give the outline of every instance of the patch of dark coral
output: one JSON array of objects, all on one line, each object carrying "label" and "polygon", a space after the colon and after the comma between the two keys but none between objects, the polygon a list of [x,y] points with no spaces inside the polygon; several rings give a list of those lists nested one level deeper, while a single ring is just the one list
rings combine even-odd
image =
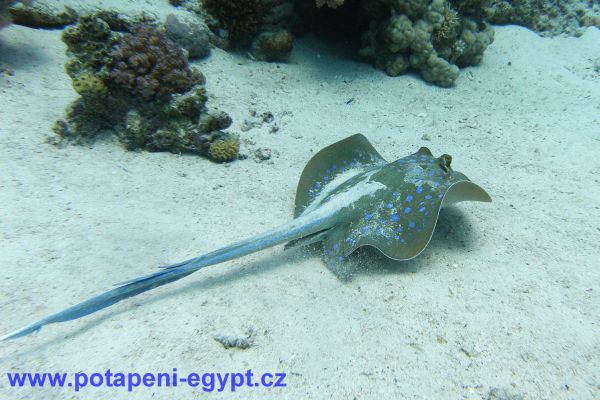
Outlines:
[{"label": "patch of dark coral", "polygon": [[145,25],[133,28],[131,33],[123,34],[111,30],[107,22],[96,15],[82,17],[78,24],[64,31],[63,40],[67,45],[69,58],[66,69],[73,82],[73,87],[81,96],[68,108],[65,121],[56,122],[55,131],[61,138],[73,142],[88,142],[94,140],[102,130],[109,130],[116,133],[120,141],[127,149],[134,150],[141,149],[150,151],[189,152],[201,154],[220,162],[236,159],[239,142],[236,136],[224,131],[232,122],[225,112],[210,113],[206,106],[205,78],[197,69],[190,69],[182,50],[163,34],[152,27]]},{"label": "patch of dark coral", "polygon": [[245,47],[249,46],[255,36],[262,30],[265,19],[265,15],[273,5],[271,1],[267,0],[203,0],[204,9],[214,20],[209,22],[209,26],[217,35],[222,36],[220,30],[225,29],[227,38],[233,47]]},{"label": "patch of dark coral", "polygon": [[190,89],[192,84],[191,71],[182,50],[163,33],[148,24],[134,28],[132,33],[125,34],[113,48],[109,55],[112,59],[112,68],[109,76],[112,82],[147,100],[158,98],[164,98],[176,93],[184,93]]},{"label": "patch of dark coral", "polygon": [[[347,0],[340,6],[334,9],[327,7],[317,7],[314,1],[295,0],[294,6],[303,24],[303,30],[313,32],[318,36],[327,40],[342,41],[357,45],[361,36],[368,28],[370,22],[373,18],[369,9],[370,5],[359,0]],[[377,12],[383,10],[382,8],[377,8]]]},{"label": "patch of dark coral", "polygon": [[77,12],[71,8],[67,7],[60,8],[46,4],[36,3],[26,3],[20,2],[13,6],[9,10],[12,18],[12,22],[19,25],[36,28],[51,29],[63,28],[64,26],[72,24],[77,20]]}]

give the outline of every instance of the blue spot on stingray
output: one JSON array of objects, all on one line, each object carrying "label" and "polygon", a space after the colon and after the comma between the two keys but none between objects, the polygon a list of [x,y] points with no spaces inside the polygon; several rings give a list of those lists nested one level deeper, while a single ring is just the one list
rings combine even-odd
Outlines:
[{"label": "blue spot on stingray", "polygon": [[396,230],[397,232],[402,233],[403,231],[403,229],[400,225]]},{"label": "blue spot on stingray", "polygon": [[411,212],[411,208],[410,207],[407,207],[404,209],[404,213],[407,214]]},{"label": "blue spot on stingray", "polygon": [[426,211],[424,214],[425,216],[429,215],[429,212]]},{"label": "blue spot on stingray", "polygon": [[385,206],[389,209],[393,208],[393,204],[391,203],[389,203]]},{"label": "blue spot on stingray", "polygon": [[421,207],[420,209],[419,207],[419,212],[423,212],[427,209],[425,207]]},{"label": "blue spot on stingray", "polygon": [[339,249],[339,243],[338,245],[337,243],[333,245],[333,249],[334,251]]},{"label": "blue spot on stingray", "polygon": [[364,218],[367,222],[368,221],[372,219],[372,214],[368,213],[366,214],[365,214]]},{"label": "blue spot on stingray", "polygon": [[324,176],[323,179],[324,181],[328,181],[329,179],[329,177],[328,176]]},{"label": "blue spot on stingray", "polygon": [[426,199],[428,200],[432,198],[432,196],[428,194],[425,196],[425,200]]},{"label": "blue spot on stingray", "polygon": [[405,199],[406,202],[409,202],[413,200],[413,196],[412,195],[408,195]]},{"label": "blue spot on stingray", "polygon": [[331,171],[332,170],[328,169],[325,171],[328,176],[331,172]]},{"label": "blue spot on stingray", "polygon": [[394,192],[391,194],[395,197],[396,197],[400,194],[398,192]]},{"label": "blue spot on stingray", "polygon": [[366,234],[369,233],[369,227],[362,226],[364,227],[360,227],[362,228],[360,229],[362,233]]},{"label": "blue spot on stingray", "polygon": [[333,170],[337,170],[338,167],[335,163],[332,167]]},{"label": "blue spot on stingray", "polygon": [[379,235],[383,235],[383,231],[382,228],[377,228],[376,233]]},{"label": "blue spot on stingray", "polygon": [[399,240],[401,238],[397,235],[395,235],[394,238],[395,240]]},{"label": "blue spot on stingray", "polygon": [[409,222],[409,227],[412,228],[414,228],[415,227],[415,223],[412,221]]},{"label": "blue spot on stingray", "polygon": [[342,256],[338,256],[337,260],[338,258],[338,262],[339,260],[340,262],[344,261],[344,257]]},{"label": "blue spot on stingray", "polygon": [[439,186],[441,184],[438,182],[433,182],[433,186],[434,188]]},{"label": "blue spot on stingray", "polygon": [[395,222],[399,221],[400,218],[398,214],[396,213],[391,215],[390,220],[393,222]]},{"label": "blue spot on stingray", "polygon": [[421,192],[422,194],[423,188],[422,186],[421,186],[417,186],[416,191],[416,193],[420,194]]},{"label": "blue spot on stingray", "polygon": [[442,199],[443,198],[443,194],[438,194],[437,198],[438,196],[438,199]]}]

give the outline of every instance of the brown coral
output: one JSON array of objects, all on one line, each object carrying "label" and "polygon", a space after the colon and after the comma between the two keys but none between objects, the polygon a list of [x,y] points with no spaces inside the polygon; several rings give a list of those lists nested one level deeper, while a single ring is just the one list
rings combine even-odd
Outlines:
[{"label": "brown coral", "polygon": [[176,93],[184,93],[192,87],[192,74],[187,61],[181,49],[163,33],[148,25],[143,25],[134,29],[132,33],[124,35],[114,47],[110,54],[113,59],[110,75],[110,81],[147,100],[167,97]]},{"label": "brown coral", "polygon": [[253,41],[252,48],[252,56],[258,60],[267,61],[286,61],[289,57],[293,49],[293,42],[294,38],[290,32],[286,30],[281,30],[276,32],[266,32],[262,33]]},{"label": "brown coral", "polygon": [[272,5],[266,0],[203,0],[205,10],[214,18],[218,21],[218,27],[224,27],[228,32],[231,44],[244,46],[250,43],[252,39],[261,29],[263,25],[265,16]]}]

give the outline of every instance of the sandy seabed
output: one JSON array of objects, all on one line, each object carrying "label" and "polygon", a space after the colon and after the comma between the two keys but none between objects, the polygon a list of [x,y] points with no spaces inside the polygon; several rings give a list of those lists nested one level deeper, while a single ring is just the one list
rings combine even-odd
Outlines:
[{"label": "sandy seabed", "polygon": [[[171,372],[276,372],[287,372],[285,389],[244,388],[207,397],[245,398],[422,399],[600,399],[600,78],[593,66],[600,54],[600,31],[590,28],[581,38],[542,38],[520,27],[500,27],[480,66],[463,70],[455,88],[444,89],[426,84],[415,76],[391,78],[365,64],[348,60],[323,43],[307,38],[299,40],[290,64],[262,64],[216,49],[208,59],[194,64],[207,75],[211,106],[227,111],[234,119],[233,131],[238,131],[251,112],[272,112],[280,129],[272,134],[269,123],[241,133],[248,155],[261,146],[273,150],[272,160],[258,163],[251,158],[220,166],[197,156],[125,151],[114,139],[104,138],[92,146],[56,147],[45,143],[53,125],[76,95],[63,68],[66,58],[59,32],[12,26],[0,31],[0,63],[15,74],[0,74],[0,332],[5,333],[153,268],[218,248],[290,220],[296,184],[305,162],[321,147],[355,133],[364,133],[389,161],[427,146],[436,154],[451,153],[454,167],[488,190],[494,203],[463,203],[444,212],[430,247],[414,261],[395,262],[367,253],[350,280],[342,282],[315,253],[278,247],[213,267],[80,320],[49,326],[35,335],[0,344],[1,399],[58,398],[189,399],[206,397],[201,388],[140,388],[130,393],[117,388],[9,389],[5,372]],[[226,349],[213,338],[220,335],[243,336],[252,331],[253,346],[246,350]]]}]

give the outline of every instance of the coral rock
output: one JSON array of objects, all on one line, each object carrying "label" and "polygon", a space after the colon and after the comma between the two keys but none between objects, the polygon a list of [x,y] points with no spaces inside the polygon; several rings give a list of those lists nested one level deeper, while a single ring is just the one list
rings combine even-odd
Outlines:
[{"label": "coral rock", "polygon": [[218,140],[213,142],[210,146],[209,152],[209,156],[215,161],[220,162],[226,162],[234,160],[237,156],[239,152],[239,147],[240,143],[237,138],[231,138],[226,140]]},{"label": "coral rock", "polygon": [[243,46],[249,44],[254,37],[261,29],[263,25],[265,16],[271,5],[266,0],[203,0],[204,7],[208,14],[214,18],[211,28],[217,29],[221,28],[225,28],[228,32],[229,39],[233,45],[239,45]]},{"label": "coral rock", "polygon": [[293,37],[291,33],[286,30],[281,30],[277,32],[265,32],[259,35],[253,42],[251,51],[254,58],[263,61],[286,61],[289,57],[293,48]]},{"label": "coral rock", "polygon": [[165,23],[165,30],[168,37],[183,48],[187,50],[189,59],[200,58],[208,56],[210,51],[208,27],[207,27],[199,22],[181,22],[175,15],[171,14],[167,16]]},{"label": "coral rock", "polygon": [[10,12],[13,22],[20,25],[36,28],[43,28],[47,29],[60,28],[75,22],[77,18],[77,14],[73,9],[66,7],[60,9],[55,6],[51,6],[47,4],[40,3],[26,4],[21,2],[10,8]]}]

